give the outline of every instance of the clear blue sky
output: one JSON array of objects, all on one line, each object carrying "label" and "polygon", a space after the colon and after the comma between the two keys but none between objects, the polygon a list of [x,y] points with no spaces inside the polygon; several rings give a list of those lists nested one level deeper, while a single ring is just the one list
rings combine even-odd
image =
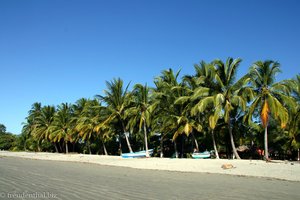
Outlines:
[{"label": "clear blue sky", "polygon": [[162,70],[170,68],[177,70],[182,68],[182,75],[194,73],[193,65],[201,60],[210,61],[216,58],[225,59],[229,56],[243,58],[239,73],[246,73],[252,62],[259,60],[272,59],[281,62],[283,73],[278,76],[279,80],[293,77],[300,72],[300,65],[299,61],[300,53],[300,1],[295,0],[249,1],[238,1],[184,0],[180,1],[172,0],[106,0],[35,0],[0,0],[0,68],[1,72],[0,85],[0,122],[6,126],[8,131],[17,134],[21,132],[22,125],[33,102],[40,102],[44,105],[55,105],[65,102],[73,103],[81,97],[92,98],[97,94],[101,94],[105,88],[105,82],[119,76],[127,83],[132,80],[132,85],[136,83],[147,83],[151,85],[154,77],[159,76]]}]

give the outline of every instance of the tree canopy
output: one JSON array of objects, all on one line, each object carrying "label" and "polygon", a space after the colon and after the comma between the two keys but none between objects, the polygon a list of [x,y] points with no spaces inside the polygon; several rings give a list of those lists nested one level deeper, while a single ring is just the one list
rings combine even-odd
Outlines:
[{"label": "tree canopy", "polygon": [[[241,58],[229,58],[224,61],[217,59],[210,62],[202,61],[194,66],[194,74],[183,74],[172,69],[163,70],[154,80],[153,87],[140,84],[133,85],[130,91],[130,83],[126,83],[120,78],[116,78],[111,81],[106,81],[106,89],[102,95],[95,95],[94,99],[81,98],[76,103],[63,103],[57,106],[49,105],[43,105],[39,102],[33,103],[24,124],[22,134],[18,136],[16,140],[11,140],[17,150],[68,152],[72,151],[85,153],[118,155],[127,152],[142,150],[154,149],[154,156],[183,157],[190,157],[193,151],[200,151],[211,150],[216,157],[254,158],[277,159],[290,158],[295,159],[297,150],[300,146],[299,89],[300,75],[284,80],[276,80],[277,73],[281,72],[279,63],[271,60],[257,61],[250,66],[247,73],[237,77],[238,71],[243,62]],[[0,134],[6,134],[5,126],[0,125]]]}]

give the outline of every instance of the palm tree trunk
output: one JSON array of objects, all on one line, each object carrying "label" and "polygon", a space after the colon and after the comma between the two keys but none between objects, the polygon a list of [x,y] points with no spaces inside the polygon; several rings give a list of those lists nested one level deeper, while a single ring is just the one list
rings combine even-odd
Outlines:
[{"label": "palm tree trunk", "polygon": [[125,127],[122,121],[123,132],[124,132],[127,145],[130,152],[131,153],[133,153],[130,142],[129,143],[129,139],[126,133]]},{"label": "palm tree trunk", "polygon": [[70,153],[68,151],[68,143],[69,142],[65,141],[66,154]]},{"label": "palm tree trunk", "polygon": [[231,125],[230,120],[229,118],[228,123],[229,130],[230,140],[231,144],[234,155],[237,159],[241,159],[240,156],[239,156],[235,146],[233,137]]},{"label": "palm tree trunk", "polygon": [[27,147],[26,149],[27,143],[25,138],[24,147],[24,151],[27,151]]},{"label": "palm tree trunk", "polygon": [[268,133],[267,132],[268,122],[265,127],[264,138],[264,148],[265,158],[267,162],[269,160],[268,145]]},{"label": "palm tree trunk", "polygon": [[106,147],[104,142],[102,141],[104,140],[101,140],[102,142],[104,153],[106,155],[108,155]]},{"label": "palm tree trunk", "polygon": [[129,141],[129,139],[126,133],[123,134],[125,134],[125,138],[127,143],[127,145],[129,149],[130,153],[133,153],[133,151],[131,147],[131,145]]},{"label": "palm tree trunk", "polygon": [[184,139],[185,139],[183,135],[181,135],[181,158],[183,158],[184,154]]},{"label": "palm tree trunk", "polygon": [[72,144],[72,152],[75,152],[75,148],[76,144],[74,141]]},{"label": "palm tree trunk", "polygon": [[178,157],[178,152],[177,147],[176,140],[172,141],[174,142],[175,156],[177,159]]},{"label": "palm tree trunk", "polygon": [[161,137],[160,146],[160,158],[163,158],[164,155],[163,150],[163,137]]},{"label": "palm tree trunk", "polygon": [[54,141],[53,143],[57,154],[58,153],[59,153],[57,145]]},{"label": "palm tree trunk", "polygon": [[38,152],[41,152],[40,141],[38,139],[37,144],[37,148]]},{"label": "palm tree trunk", "polygon": [[60,152],[63,153],[63,148],[61,142],[59,142],[58,145]]},{"label": "palm tree trunk", "polygon": [[219,159],[219,156],[216,144],[215,140],[214,131],[213,129],[211,135],[212,135],[213,145],[216,157],[216,159]]},{"label": "palm tree trunk", "polygon": [[193,133],[191,133],[192,136],[195,143],[196,149],[198,153],[199,151],[199,146],[197,141]]},{"label": "palm tree trunk", "polygon": [[146,124],[146,122],[144,118],[144,137],[145,143],[146,157],[149,158],[150,157],[148,149],[147,133]]},{"label": "palm tree trunk", "polygon": [[87,142],[89,152],[90,156],[92,154],[91,151],[91,147],[89,139]]},{"label": "palm tree trunk", "polygon": [[119,141],[118,139],[119,143],[119,154],[122,155],[122,143],[121,139],[122,137],[120,132],[119,134]]}]

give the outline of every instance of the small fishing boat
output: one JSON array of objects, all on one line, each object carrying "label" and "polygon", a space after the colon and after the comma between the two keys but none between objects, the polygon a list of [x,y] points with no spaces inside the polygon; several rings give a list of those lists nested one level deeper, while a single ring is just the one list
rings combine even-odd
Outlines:
[{"label": "small fishing boat", "polygon": [[211,155],[209,151],[203,151],[205,152],[198,153],[194,153],[192,154],[192,158],[196,159],[209,158],[211,157]]},{"label": "small fishing boat", "polygon": [[[122,153],[121,157],[124,158],[139,158],[146,157],[146,151],[144,150],[145,151],[141,151],[130,153]],[[150,149],[148,150],[150,157],[153,153],[153,149]]]}]

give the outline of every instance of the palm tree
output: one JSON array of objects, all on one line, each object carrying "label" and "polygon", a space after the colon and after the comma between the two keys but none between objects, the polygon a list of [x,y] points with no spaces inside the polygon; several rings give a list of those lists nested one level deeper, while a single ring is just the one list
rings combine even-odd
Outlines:
[{"label": "palm tree", "polygon": [[28,142],[31,137],[31,133],[33,129],[33,124],[34,124],[32,119],[28,116],[27,118],[26,116],[26,122],[24,123],[23,124],[21,136],[21,140],[22,146],[25,151],[27,151],[28,143]]},{"label": "palm tree", "polygon": [[269,161],[268,144],[268,128],[269,116],[272,115],[273,117],[281,122],[281,127],[284,128],[286,127],[288,120],[288,111],[286,106],[293,105],[293,100],[289,95],[290,89],[287,83],[283,81],[281,82],[275,82],[275,78],[276,74],[280,72],[280,63],[269,60],[263,61],[258,61],[251,66],[250,70],[251,82],[254,88],[254,92],[256,93],[256,96],[249,108],[248,120],[250,121],[254,113],[257,109],[260,114],[260,118],[264,129],[264,147],[265,159]]},{"label": "palm tree", "polygon": [[[167,133],[172,133],[172,140],[174,144],[176,158],[178,158],[178,154],[176,140],[179,135],[184,135],[188,136],[193,133],[193,129],[200,131],[202,127],[200,124],[189,116],[189,104],[186,104],[186,97],[191,91],[184,83],[180,83],[177,81],[180,71],[174,73],[172,69],[162,71],[162,75],[156,78],[155,82],[156,88],[154,91],[154,102],[157,104],[155,112],[156,118],[154,121],[157,124],[152,127],[157,127],[157,130],[162,133],[161,144],[161,158],[163,153],[163,142],[164,138],[169,134]],[[196,145],[197,147],[197,140],[195,140]]]},{"label": "palm tree", "polygon": [[106,128],[100,124],[105,120],[104,118],[105,116],[102,111],[103,109],[98,100],[94,99],[95,100],[87,100],[80,114],[77,118],[76,126],[75,128],[78,132],[80,137],[83,141],[87,141],[90,155],[91,153],[90,142],[91,138],[95,138],[98,136],[101,140],[105,155],[107,155],[107,151],[105,146],[104,139],[108,137],[108,132]]},{"label": "palm tree", "polygon": [[112,130],[110,126],[105,126],[104,124],[104,126],[100,124],[98,124],[98,125],[94,127],[94,130],[100,139],[103,147],[104,154],[107,155],[108,155],[107,149],[105,143],[106,141],[111,140],[111,136],[113,131]]},{"label": "palm tree", "polygon": [[174,103],[179,106],[180,106],[180,111],[174,116],[176,120],[176,127],[176,131],[173,136],[173,140],[174,140],[180,135],[184,134],[188,137],[191,134],[196,146],[196,150],[198,153],[199,149],[199,146],[197,140],[194,135],[194,130],[198,131],[196,132],[201,132],[202,128],[201,121],[199,117],[191,116],[191,110],[193,106],[193,102],[191,101],[191,97],[193,93],[193,90],[197,87],[198,83],[198,81],[194,78],[196,77],[188,76],[184,76],[183,78],[183,82],[178,85],[179,86],[175,86],[171,89],[174,93],[176,90],[179,95],[176,99]]},{"label": "palm tree", "polygon": [[291,81],[292,87],[292,96],[294,97],[296,104],[293,110],[290,109],[290,111],[288,133],[288,137],[290,140],[289,142],[291,147],[296,150],[300,148],[300,75],[297,75],[295,79]]},{"label": "palm tree", "polygon": [[219,119],[223,117],[225,122],[227,125],[229,132],[231,146],[235,157],[238,159],[240,159],[236,149],[232,132],[232,119],[231,112],[235,107],[239,107],[240,109],[245,110],[246,108],[246,100],[247,100],[245,91],[248,91],[247,87],[245,87],[248,81],[248,77],[246,75],[237,81],[235,81],[235,77],[237,72],[237,69],[241,61],[241,59],[228,58],[224,64],[221,60],[216,60],[212,62],[215,66],[214,79],[217,87],[213,89],[209,88],[199,88],[197,93],[202,94],[208,93],[207,97],[201,97],[199,102],[195,106],[192,111],[192,112],[196,113],[205,111],[208,108],[214,108],[213,113],[209,118],[209,123],[211,128],[214,129]]},{"label": "palm tree", "polygon": [[50,139],[54,142],[59,142],[63,141],[65,145],[65,152],[67,153],[69,152],[68,147],[68,142],[72,142],[73,138],[72,137],[73,128],[72,119],[72,112],[71,105],[67,103],[61,103],[63,104],[59,105],[52,124],[51,123],[50,131],[51,129]]},{"label": "palm tree", "polygon": [[217,159],[219,159],[219,156],[217,147],[215,139],[214,131],[216,127],[216,122],[215,124],[213,119],[214,114],[210,111],[213,111],[213,106],[207,108],[206,111],[199,113],[199,111],[195,105],[196,104],[205,97],[206,97],[210,96],[209,91],[214,91],[218,89],[218,85],[216,83],[215,79],[215,74],[216,70],[213,64],[211,63],[207,63],[203,61],[201,61],[199,65],[197,64],[194,65],[195,71],[196,72],[194,76],[186,76],[184,77],[184,81],[188,82],[193,92],[192,93],[188,99],[192,105],[191,104],[192,108],[190,109],[192,116],[194,116],[198,115],[197,120],[201,123],[199,120],[203,120],[202,121],[203,124],[209,122],[208,125],[210,129],[213,145],[215,153]]},{"label": "palm tree", "polygon": [[[23,130],[24,131],[26,132],[28,136],[33,136],[33,133],[36,127],[36,120],[40,115],[42,107],[41,103],[37,102],[35,102],[32,106],[29,112],[28,111],[27,123],[24,125]],[[40,151],[41,151],[40,145],[40,141],[33,137],[32,138],[31,140],[34,144],[36,141],[37,150]]]},{"label": "palm tree", "polygon": [[76,116],[80,116],[82,114],[85,107],[89,101],[88,99],[84,98],[80,98],[80,99],[76,101],[76,102],[73,106],[73,110],[75,118],[72,119],[76,121],[77,117],[76,119]]},{"label": "palm tree", "polygon": [[140,133],[143,128],[144,136],[144,140],[146,153],[146,157],[151,157],[149,156],[148,147],[148,137],[147,130],[150,125],[150,123],[151,113],[155,105],[151,105],[149,93],[150,92],[150,88],[146,85],[144,86],[140,84],[136,84],[132,92],[133,96],[132,101],[133,104],[131,108],[129,108],[126,112],[130,119],[128,124],[132,128],[137,124],[139,124],[138,127]]},{"label": "palm tree", "polygon": [[128,91],[129,83],[126,87],[124,91],[123,85],[123,81],[119,78],[118,79],[114,79],[110,82],[106,82],[107,90],[104,90],[104,92],[105,96],[97,95],[98,98],[103,101],[107,104],[107,108],[110,114],[109,114],[108,118],[104,121],[103,126],[104,126],[111,123],[115,120],[119,123],[122,128],[120,132],[119,139],[119,149],[120,153],[122,153],[121,144],[121,133],[122,131],[125,136],[125,137],[129,151],[132,153],[133,152],[129,140],[127,133],[126,126],[125,110],[128,108],[129,96],[130,98]]},{"label": "palm tree", "polygon": [[[40,113],[36,118],[35,121],[35,127],[33,131],[32,132],[33,136],[39,141],[50,141],[50,137],[49,139],[50,133],[50,128],[52,123],[54,119],[55,112],[55,107],[53,106],[43,106]],[[55,148],[56,152],[58,152],[58,150],[57,146],[55,142],[52,142]]]},{"label": "palm tree", "polygon": [[[185,82],[179,84],[179,85],[172,88],[172,91],[180,95],[176,97],[176,99],[174,103],[176,106],[176,112],[173,113],[173,119],[175,119],[174,128],[175,132],[172,139],[174,142],[179,135],[184,136],[185,134],[188,138],[191,135],[194,141],[196,146],[196,150],[199,151],[199,146],[197,140],[194,135],[195,129],[198,133],[202,131],[202,127],[201,122],[198,117],[194,117],[190,115],[192,106],[193,104],[188,100],[191,98],[189,98],[193,91],[183,83]],[[183,148],[183,141],[181,144]],[[186,137],[180,137],[183,139]],[[183,156],[183,154],[180,155]]]},{"label": "palm tree", "polygon": [[89,129],[89,125],[86,121],[90,119],[88,114],[90,113],[89,110],[90,107],[88,105],[90,100],[89,100],[85,98],[80,98],[82,99],[77,100],[75,104],[73,106],[73,110],[74,114],[72,118],[72,122],[74,125],[74,133],[80,141],[81,140],[88,143],[87,144],[88,148],[90,154],[91,154],[90,141],[89,141],[92,135],[92,131]]}]

